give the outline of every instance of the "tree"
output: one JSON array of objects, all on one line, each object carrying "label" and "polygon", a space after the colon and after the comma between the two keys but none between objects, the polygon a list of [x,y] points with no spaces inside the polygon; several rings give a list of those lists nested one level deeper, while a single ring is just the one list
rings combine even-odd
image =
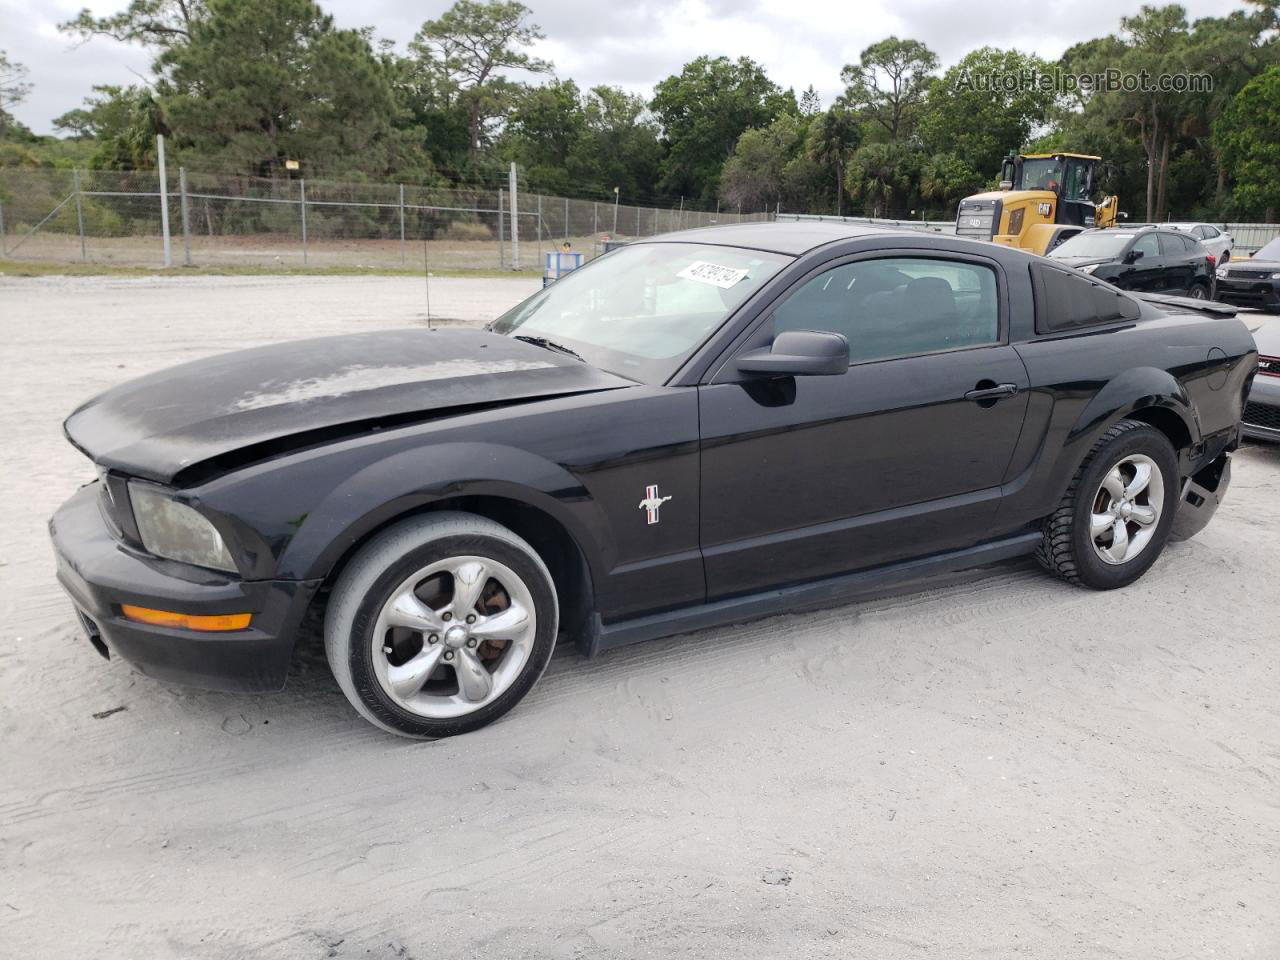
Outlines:
[{"label": "tree", "polygon": [[520,164],[531,185],[554,192],[569,192],[574,186],[570,163],[580,158],[582,140],[587,136],[587,121],[578,86],[572,81],[555,81],[541,86],[525,89],[510,116],[503,137],[507,156]]},{"label": "tree", "polygon": [[274,176],[283,170],[285,159],[299,159],[307,171],[384,173],[416,165],[409,141],[413,132],[392,129],[398,109],[385,65],[374,55],[365,32],[335,29],[332,20],[312,0],[209,0],[206,15],[193,23],[189,42],[164,50],[156,63],[163,77],[157,87],[163,112],[180,146],[196,151],[206,164],[211,160],[247,173]]},{"label": "tree", "polygon": [[881,128],[891,143],[899,141],[912,131],[916,117],[926,99],[930,85],[930,74],[938,67],[938,58],[928,47],[918,41],[891,36],[862,50],[859,65],[845,65],[841,77],[846,86],[844,97],[847,103],[867,120]]},{"label": "tree", "polygon": [[846,168],[850,156],[862,141],[862,131],[855,115],[843,101],[839,101],[826,111],[816,116],[810,126],[806,140],[806,152],[808,157],[834,175],[836,186],[835,208],[837,215],[843,215],[843,199]]},{"label": "tree", "polygon": [[8,108],[24,101],[30,90],[30,85],[26,80],[28,71],[25,65],[10,60],[4,51],[0,49],[0,136],[8,135],[12,128],[16,130],[19,125],[8,112]]},{"label": "tree", "polygon": [[425,22],[410,45],[410,51],[425,72],[433,76],[447,96],[451,91],[465,107],[468,118],[469,151],[474,155],[488,142],[488,122],[506,114],[513,101],[513,85],[500,71],[519,70],[534,73],[547,73],[552,69],[549,62],[532,57],[524,49],[544,37],[539,27],[529,21],[530,10],[515,0],[459,0],[438,19]]},{"label": "tree", "polygon": [[81,36],[86,40],[94,36],[104,36],[123,42],[131,42],[163,49],[189,41],[194,26],[206,13],[205,0],[132,0],[124,11],[104,17],[95,17],[89,8],[82,9],[76,17],[60,25],[59,30]]},{"label": "tree", "polygon": [[1219,210],[1224,206],[1229,170],[1213,138],[1209,136],[1214,122],[1250,80],[1271,66],[1280,63],[1280,44],[1276,40],[1280,19],[1277,14],[1280,0],[1252,0],[1253,9],[1248,12],[1235,12],[1223,18],[1204,18],[1194,23],[1189,41],[1189,59],[1199,68],[1207,69],[1213,79],[1213,88],[1201,97],[1197,117],[1196,133],[1205,156],[1211,159],[1216,173],[1212,197],[1213,206]]},{"label": "tree", "polygon": [[872,216],[890,217],[904,213],[907,200],[918,179],[923,158],[920,151],[906,143],[865,143],[850,158],[846,175],[846,187],[852,197],[863,200],[865,214]]},{"label": "tree", "polygon": [[580,145],[582,181],[611,199],[613,187],[618,187],[621,195],[628,197],[651,193],[658,175],[662,152],[659,142],[659,127],[648,111],[645,98],[616,87],[602,85],[591,89],[584,100],[583,108],[587,131]]},{"label": "tree", "polygon": [[722,166],[733,152],[742,133],[750,127],[764,127],[782,112],[798,113],[793,93],[781,91],[768,77],[761,66],[746,56],[733,61],[725,57],[702,56],[685,65],[680,73],[658,82],[650,106],[662,126],[666,153],[661,166],[660,188],[709,203],[715,200]]},{"label": "tree", "polygon": [[801,117],[814,117],[822,112],[821,98],[813,86],[809,85],[802,93],[798,102],[798,112]]},{"label": "tree", "polygon": [[[949,154],[952,160],[935,166],[934,188],[943,182],[978,184],[996,178],[1001,161],[1009,152],[1022,149],[1034,130],[1048,122],[1057,94],[1034,83],[1007,84],[990,81],[994,78],[1018,78],[1049,73],[1051,67],[1044,59],[1017,51],[984,47],[970,53],[931,83],[928,99],[920,112],[919,137],[933,155]],[[956,198],[949,191],[932,193],[932,198],[949,202]],[[966,165],[971,173],[963,174],[956,164]]]},{"label": "tree", "polygon": [[1233,171],[1236,183],[1232,203],[1237,209],[1263,213],[1267,222],[1275,222],[1280,203],[1280,125],[1280,67],[1273,67],[1246,84],[1231,102],[1214,128],[1214,135],[1224,162]]},{"label": "tree", "polygon": [[107,85],[93,87],[96,95],[85,99],[85,107],[67,112],[54,120],[54,126],[78,139],[86,139],[98,141],[89,165],[98,169],[132,170],[152,166],[156,159],[155,135],[169,132],[162,119],[160,108],[151,89],[140,86],[119,87]]}]

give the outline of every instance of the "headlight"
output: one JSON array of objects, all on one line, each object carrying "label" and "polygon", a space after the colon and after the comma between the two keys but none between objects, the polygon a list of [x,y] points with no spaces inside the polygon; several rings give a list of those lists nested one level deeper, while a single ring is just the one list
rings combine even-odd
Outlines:
[{"label": "headlight", "polygon": [[1089,264],[1076,268],[1081,272],[1088,274],[1092,274],[1102,264]]},{"label": "headlight", "polygon": [[220,534],[210,521],[193,508],[175,501],[154,486],[130,481],[128,486],[134,516],[142,542],[147,551],[157,556],[199,566],[208,567],[235,573],[237,569]]},{"label": "headlight", "polygon": [[1272,280],[1280,279],[1280,272],[1277,272],[1270,275]]},{"label": "headlight", "polygon": [[1228,271],[1226,267],[1219,267],[1216,271],[1216,276],[1221,279],[1228,277]]}]

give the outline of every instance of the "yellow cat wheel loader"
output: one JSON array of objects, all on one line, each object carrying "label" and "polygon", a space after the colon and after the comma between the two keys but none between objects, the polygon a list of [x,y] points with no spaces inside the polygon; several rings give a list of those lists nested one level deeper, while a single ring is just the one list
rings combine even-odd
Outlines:
[{"label": "yellow cat wheel loader", "polygon": [[1095,174],[1101,157],[1070,153],[1012,155],[1003,162],[1000,190],[976,194],[962,200],[957,213],[956,235],[992,241],[1042,254],[1076,233],[1088,228],[1113,226],[1124,214],[1118,213],[1118,199],[1113,194],[1094,204]]}]

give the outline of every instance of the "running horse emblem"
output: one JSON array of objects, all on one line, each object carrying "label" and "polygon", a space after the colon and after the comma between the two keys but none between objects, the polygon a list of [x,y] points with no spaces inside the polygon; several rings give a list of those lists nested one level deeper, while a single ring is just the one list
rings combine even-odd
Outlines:
[{"label": "running horse emblem", "polygon": [[638,504],[639,508],[647,511],[647,523],[651,525],[658,523],[660,519],[659,510],[661,504],[672,499],[672,496],[660,496],[658,485],[647,485],[646,490],[646,497]]}]

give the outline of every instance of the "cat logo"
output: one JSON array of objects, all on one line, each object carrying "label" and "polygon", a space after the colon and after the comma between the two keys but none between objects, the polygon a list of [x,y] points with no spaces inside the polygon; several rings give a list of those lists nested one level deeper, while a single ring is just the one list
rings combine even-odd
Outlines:
[{"label": "cat logo", "polygon": [[1038,212],[1041,217],[1049,217],[1052,212],[1052,204],[1049,202],[1041,202],[1038,206]]}]

